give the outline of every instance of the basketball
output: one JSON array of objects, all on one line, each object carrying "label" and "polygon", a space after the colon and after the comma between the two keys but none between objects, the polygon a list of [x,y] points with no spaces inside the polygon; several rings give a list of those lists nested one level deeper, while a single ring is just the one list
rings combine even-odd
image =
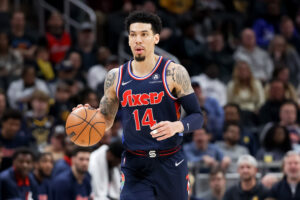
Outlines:
[{"label": "basketball", "polygon": [[100,112],[100,111],[95,109],[91,107],[80,107],[71,112],[68,117],[66,123],[66,132],[68,136],[70,136],[71,141],[75,143],[76,145],[88,147],[88,146],[92,146],[99,142],[102,138],[105,132],[105,121],[104,117]]}]

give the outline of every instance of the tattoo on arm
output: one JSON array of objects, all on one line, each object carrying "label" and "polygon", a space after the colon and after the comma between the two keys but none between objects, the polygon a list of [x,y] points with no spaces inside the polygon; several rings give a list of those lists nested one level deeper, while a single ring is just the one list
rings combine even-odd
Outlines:
[{"label": "tattoo on arm", "polygon": [[177,67],[175,71],[175,83],[178,85],[180,89],[176,90],[177,96],[178,98],[184,96],[193,92],[193,90],[191,86],[191,83],[189,75],[185,68],[181,67]]},{"label": "tattoo on arm", "polygon": [[106,79],[105,80],[104,90],[106,90],[114,84],[116,77],[116,73],[114,71],[110,71],[107,75]]},{"label": "tattoo on arm", "polygon": [[113,118],[116,112],[117,112],[118,106],[118,99],[116,98],[111,98],[104,96],[103,97],[101,100],[100,105],[100,111],[101,113],[109,118]]},{"label": "tattoo on arm", "polygon": [[171,76],[173,81],[175,82],[175,68],[174,67],[171,69],[167,69],[166,76]]}]

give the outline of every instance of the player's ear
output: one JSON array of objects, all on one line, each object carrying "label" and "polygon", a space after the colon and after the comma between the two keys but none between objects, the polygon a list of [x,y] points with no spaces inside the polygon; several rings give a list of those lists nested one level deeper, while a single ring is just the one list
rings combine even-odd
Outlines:
[{"label": "player's ear", "polygon": [[157,44],[158,44],[160,39],[160,35],[159,34],[155,34],[154,37],[154,43]]}]

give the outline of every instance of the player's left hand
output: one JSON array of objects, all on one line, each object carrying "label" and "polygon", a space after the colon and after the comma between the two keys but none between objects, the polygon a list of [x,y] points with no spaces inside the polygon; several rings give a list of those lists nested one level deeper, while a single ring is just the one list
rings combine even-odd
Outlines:
[{"label": "player's left hand", "polygon": [[166,121],[162,121],[151,127],[152,132],[151,130],[150,134],[151,134],[153,138],[155,138],[159,141],[164,140],[171,137],[182,130],[183,130],[183,126],[181,122],[179,121],[174,122]]}]

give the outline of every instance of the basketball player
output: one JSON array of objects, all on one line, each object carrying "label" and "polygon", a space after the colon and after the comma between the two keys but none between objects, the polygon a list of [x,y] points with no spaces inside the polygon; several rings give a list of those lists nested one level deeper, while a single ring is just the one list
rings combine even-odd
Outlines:
[{"label": "basketball player", "polygon": [[[100,111],[105,117],[107,129],[111,127],[120,103],[122,113],[123,139],[123,143],[125,150],[121,159],[122,182],[121,200],[163,200],[167,199],[178,200],[187,200],[188,196],[188,174],[187,163],[181,150],[182,134],[188,132],[201,128],[203,120],[199,104],[193,91],[188,73],[184,67],[154,53],[154,49],[160,38],[159,34],[162,27],[160,18],[156,15],[144,12],[133,12],[127,18],[125,24],[129,34],[129,45],[133,54],[134,59],[124,64],[118,68],[111,70],[107,75],[104,86],[105,93],[100,103]],[[188,115],[180,120],[180,106],[181,104]]]}]

